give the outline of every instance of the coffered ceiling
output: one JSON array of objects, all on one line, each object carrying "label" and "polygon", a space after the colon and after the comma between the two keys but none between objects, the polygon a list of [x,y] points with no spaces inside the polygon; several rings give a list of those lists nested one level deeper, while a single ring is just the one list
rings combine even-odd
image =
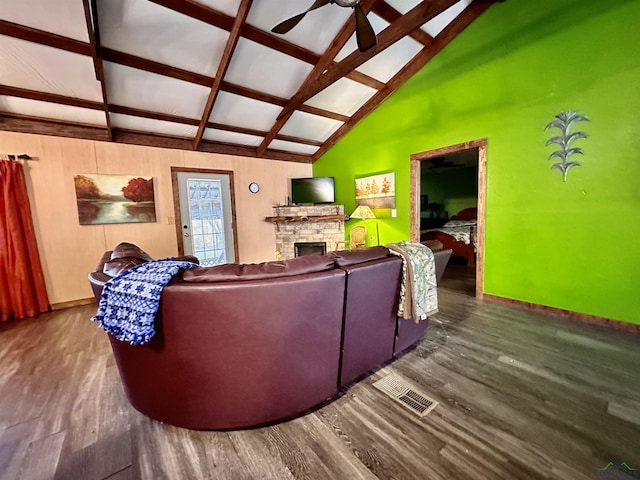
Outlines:
[{"label": "coffered ceiling", "polygon": [[304,162],[316,160],[489,7],[496,0],[361,0],[361,6],[377,35],[377,46],[362,53],[357,49],[353,9],[330,4],[309,12],[291,31],[281,36],[270,31],[276,24],[309,8],[312,0],[3,0],[0,9],[0,129],[5,130]]}]

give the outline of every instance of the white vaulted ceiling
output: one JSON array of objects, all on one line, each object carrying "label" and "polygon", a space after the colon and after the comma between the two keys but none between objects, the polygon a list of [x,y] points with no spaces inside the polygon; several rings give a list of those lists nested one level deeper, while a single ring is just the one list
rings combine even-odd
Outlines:
[{"label": "white vaulted ceiling", "polygon": [[331,3],[308,13],[297,26],[283,36],[269,30],[282,21],[307,9],[314,1],[308,0],[22,0],[0,5],[0,129],[108,141],[307,162],[314,161],[426,63],[496,0],[361,0],[362,7],[377,36],[377,46],[364,52],[357,51],[353,10]]}]

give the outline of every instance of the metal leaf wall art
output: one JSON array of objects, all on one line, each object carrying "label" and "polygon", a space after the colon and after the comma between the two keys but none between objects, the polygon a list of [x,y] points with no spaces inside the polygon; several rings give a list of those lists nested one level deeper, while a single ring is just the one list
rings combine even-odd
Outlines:
[{"label": "metal leaf wall art", "polygon": [[568,173],[571,168],[582,165],[578,162],[569,160],[572,155],[585,153],[581,148],[571,146],[577,139],[587,138],[587,134],[581,131],[571,132],[573,124],[580,121],[590,121],[587,116],[576,111],[571,110],[556,114],[553,120],[546,125],[545,131],[552,128],[558,128],[562,134],[554,136],[547,141],[545,145],[557,144],[561,149],[555,151],[549,155],[549,159],[559,158],[561,161],[552,165],[551,169],[559,169],[563,174],[564,181],[566,182]]}]

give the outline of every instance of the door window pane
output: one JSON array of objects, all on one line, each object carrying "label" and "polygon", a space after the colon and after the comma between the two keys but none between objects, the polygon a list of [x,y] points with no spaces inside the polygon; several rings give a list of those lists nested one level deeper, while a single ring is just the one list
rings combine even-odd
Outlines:
[{"label": "door window pane", "polygon": [[188,188],[190,217],[192,226],[191,233],[193,238],[194,254],[199,259],[202,266],[209,266],[226,263],[226,248],[224,232],[224,220],[221,191],[222,189],[221,182],[216,180],[190,180],[186,181]]}]

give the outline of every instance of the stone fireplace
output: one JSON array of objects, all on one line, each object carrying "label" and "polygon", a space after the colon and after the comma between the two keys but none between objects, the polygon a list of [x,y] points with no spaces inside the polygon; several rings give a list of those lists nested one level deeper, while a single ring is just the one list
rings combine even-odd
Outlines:
[{"label": "stone fireplace", "polygon": [[[345,233],[344,228],[344,222],[348,217],[344,217],[344,205],[333,205],[289,206],[280,206],[274,207],[275,217],[269,217],[265,220],[274,223],[276,242],[276,251],[280,252],[282,260],[296,257],[295,243],[308,245],[303,254],[308,254],[309,244],[325,244],[325,252],[344,248]],[[299,247],[298,255],[302,254]]]}]

